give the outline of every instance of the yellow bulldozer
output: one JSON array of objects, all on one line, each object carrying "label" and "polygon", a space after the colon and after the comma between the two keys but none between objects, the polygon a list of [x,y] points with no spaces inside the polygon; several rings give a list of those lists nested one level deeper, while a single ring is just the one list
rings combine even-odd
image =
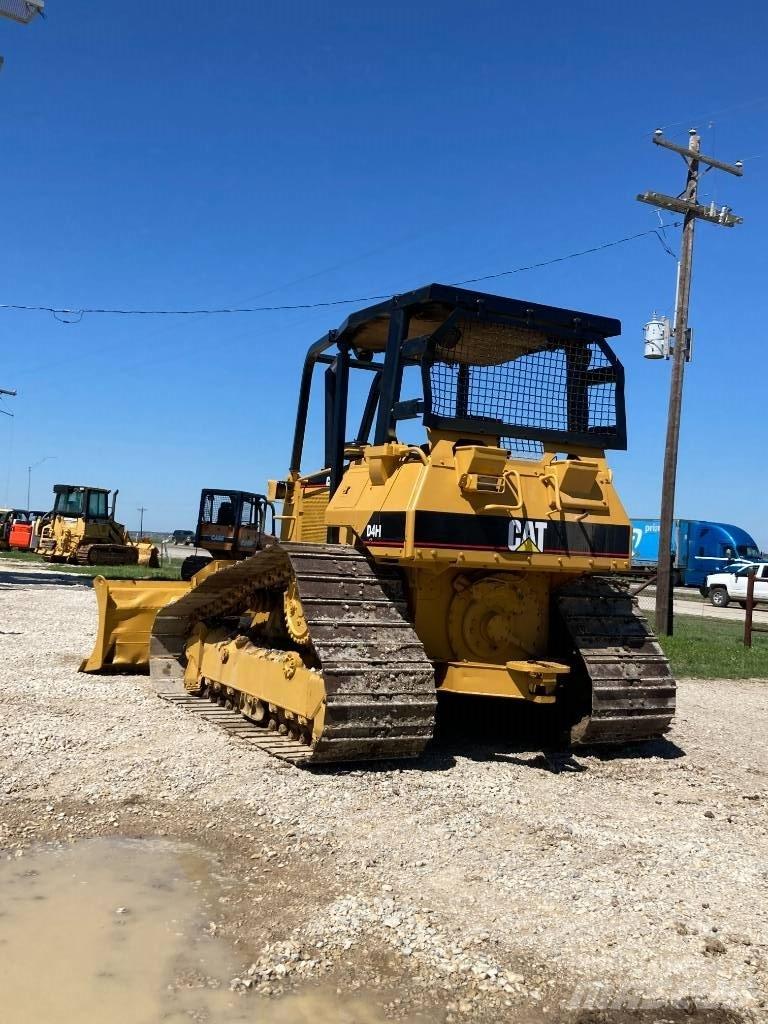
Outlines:
[{"label": "yellow bulldozer", "polygon": [[[615,319],[441,285],[429,285],[355,313],[309,348],[304,364],[289,473],[269,484],[268,498],[282,502],[279,539],[263,533],[254,554],[234,562],[211,561],[187,583],[96,582],[100,619],[96,645],[83,670],[149,670],[159,693],[218,721],[224,718],[269,752],[297,765],[419,756],[433,735],[439,704],[503,698],[506,707],[538,705],[569,743],[613,745],[662,737],[674,714],[675,684],[667,660],[618,575],[630,568],[630,522],[617,494],[605,451],[626,448],[623,368],[606,340],[621,331]],[[323,466],[308,472],[303,468],[309,399],[320,369],[325,403]]]},{"label": "yellow bulldozer", "polygon": [[[115,520],[115,511],[118,492],[83,485],[55,484],[54,489],[54,505],[52,510],[42,516],[39,522],[37,551],[45,561],[66,562],[85,565],[123,565],[138,564],[155,568],[159,567],[159,549],[152,542],[142,539],[134,541],[124,526]],[[111,507],[109,501],[110,492],[112,496]]]}]

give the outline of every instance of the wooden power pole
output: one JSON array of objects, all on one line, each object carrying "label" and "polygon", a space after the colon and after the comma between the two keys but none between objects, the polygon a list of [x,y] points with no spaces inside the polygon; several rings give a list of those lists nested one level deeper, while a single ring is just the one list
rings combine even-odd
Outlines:
[{"label": "wooden power pole", "polygon": [[706,164],[705,173],[714,167],[740,177],[743,171],[741,160],[732,166],[700,153],[700,137],[695,129],[690,129],[688,147],[682,147],[665,139],[661,130],[654,132],[653,142],[682,156],[687,166],[686,186],[679,198],[648,191],[636,196],[639,201],[684,215],[680,256],[678,268],[677,297],[673,330],[672,363],[667,429],[662,484],[658,568],[655,615],[657,632],[664,635],[673,635],[672,539],[676,478],[685,362],[690,358],[690,334],[688,322],[695,222],[702,220],[728,227],[741,223],[743,218],[735,216],[728,207],[703,206],[698,203],[698,189],[701,165]]}]

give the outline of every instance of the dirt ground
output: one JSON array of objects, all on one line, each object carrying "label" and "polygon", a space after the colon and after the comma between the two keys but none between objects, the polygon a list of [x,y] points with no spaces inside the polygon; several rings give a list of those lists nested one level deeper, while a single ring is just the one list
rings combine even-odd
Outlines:
[{"label": "dirt ground", "polygon": [[232,983],[245,1000],[272,999],[315,982],[333,986],[342,1000],[363,991],[388,1017],[434,1021],[580,1022],[736,1021],[768,1020],[768,759],[765,745],[768,685],[760,682],[680,681],[678,714],[669,740],[608,755],[587,752],[558,772],[537,750],[484,740],[476,729],[444,742],[412,766],[381,765],[359,770],[299,770],[277,761],[155,697],[145,676],[80,676],[75,669],[94,641],[97,605],[88,580],[6,566],[0,574],[0,849],[16,857],[44,839],[66,842],[96,835],[159,836],[193,842],[213,854],[231,882],[210,929],[236,950],[243,967]]}]

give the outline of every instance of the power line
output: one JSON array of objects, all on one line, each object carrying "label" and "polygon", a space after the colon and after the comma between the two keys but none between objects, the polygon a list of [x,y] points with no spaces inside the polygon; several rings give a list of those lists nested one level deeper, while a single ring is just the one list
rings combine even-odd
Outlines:
[{"label": "power line", "polygon": [[[79,323],[86,314],[125,316],[196,316],[265,313],[271,312],[309,310],[390,299],[391,293],[360,297],[268,306],[248,306],[193,309],[134,309],[95,307],[71,308],[15,303],[0,303],[0,309],[28,312],[48,312],[65,323]],[[550,266],[558,263],[592,254],[652,235],[659,237],[657,228],[653,228],[585,249],[524,266],[453,282],[457,286],[479,283]],[[661,224],[662,228],[679,226],[681,221]],[[60,319],[74,316],[74,320]]]},{"label": "power line", "polygon": [[664,251],[674,259],[677,260],[678,256],[671,250],[664,237],[662,233],[657,230],[655,233]]},{"label": "power line", "polygon": [[764,103],[768,103],[768,95],[758,96],[708,112],[697,117],[691,117],[675,122],[666,123],[659,126],[664,130],[703,121],[709,121],[724,114],[754,106],[758,106]]},{"label": "power line", "polygon": [[[591,254],[653,234],[658,234],[658,230],[654,228],[576,252],[518,268],[456,282],[454,284],[461,285],[486,281],[526,271],[534,270],[571,259]],[[662,225],[662,227],[675,227],[682,223],[678,221]]]},{"label": "power line", "polygon": [[302,303],[268,306],[204,308],[192,309],[133,309],[85,307],[78,309],[40,305],[31,305],[6,303],[0,304],[0,309],[6,309],[29,312],[47,312],[57,316],[67,316],[78,317],[78,321],[61,321],[65,322],[77,322],[86,314],[100,314],[122,316],[182,316],[242,314],[310,309],[385,299],[390,295],[375,295],[364,297],[323,301],[311,303]]}]

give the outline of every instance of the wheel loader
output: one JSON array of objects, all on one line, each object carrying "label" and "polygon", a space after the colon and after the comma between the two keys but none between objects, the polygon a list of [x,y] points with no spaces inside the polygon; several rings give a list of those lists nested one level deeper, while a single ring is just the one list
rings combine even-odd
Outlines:
[{"label": "wheel loader", "polygon": [[[84,565],[121,565],[138,564],[155,568],[159,566],[159,549],[150,542],[142,539],[134,541],[124,526],[115,520],[115,511],[118,492],[83,485],[55,484],[54,489],[54,508],[40,518],[38,551],[46,561],[74,563]],[[112,496],[111,507],[108,500],[111,492]]]},{"label": "wheel loader", "polygon": [[[149,670],[159,694],[220,721],[224,716],[252,742],[296,765],[418,757],[433,735],[438,704],[504,698],[506,707],[538,705],[571,744],[625,744],[661,737],[674,717],[675,685],[667,660],[618,576],[630,567],[631,530],[605,452],[626,447],[623,367],[606,340],[621,333],[616,319],[435,284],[358,311],[308,349],[301,377],[291,459],[286,477],[269,483],[268,497],[282,503],[279,540],[262,534],[257,552],[235,563],[212,562],[185,584],[96,582],[100,617],[98,639],[84,671]],[[304,456],[309,401],[319,382],[325,406],[322,466],[307,469]]]},{"label": "wheel loader", "polygon": [[263,494],[236,490],[204,488],[201,493],[197,525],[193,540],[196,549],[201,548],[208,554],[196,554],[186,557],[181,565],[180,574],[182,580],[189,580],[213,559],[228,561],[238,560],[251,554],[259,547],[261,538],[270,526],[270,533],[274,535],[275,507]]}]

